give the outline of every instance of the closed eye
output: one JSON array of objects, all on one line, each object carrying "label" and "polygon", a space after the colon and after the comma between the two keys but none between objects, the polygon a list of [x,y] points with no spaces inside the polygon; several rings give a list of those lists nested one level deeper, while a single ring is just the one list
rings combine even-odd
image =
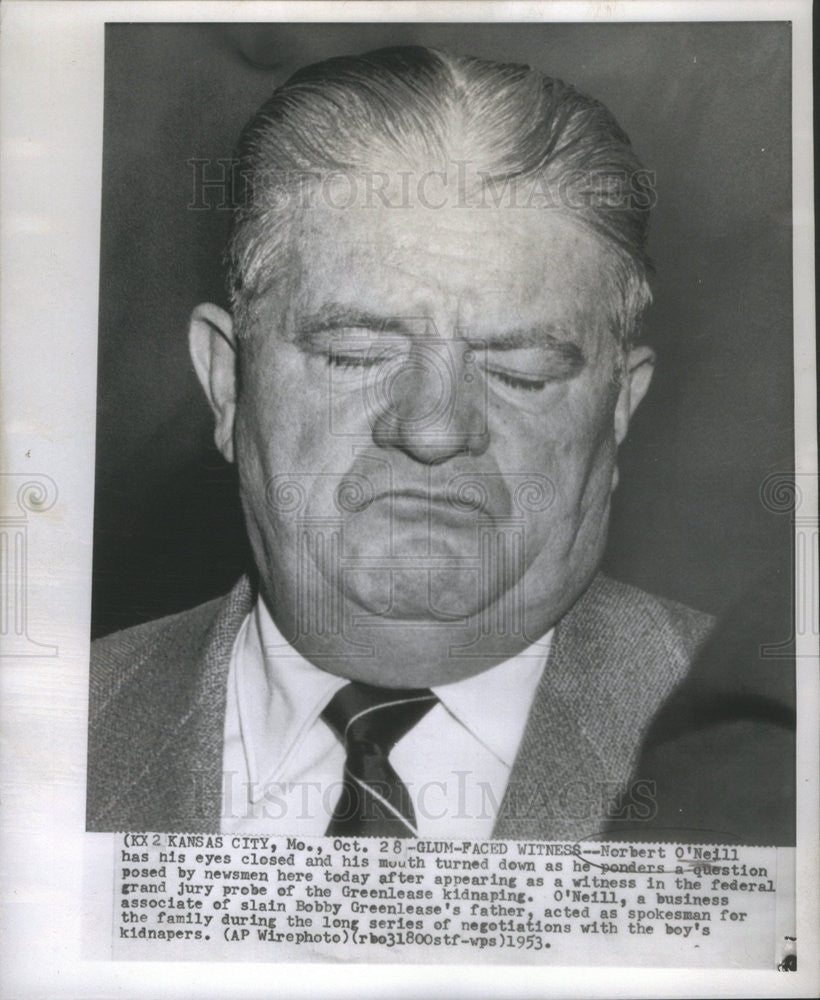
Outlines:
[{"label": "closed eye", "polygon": [[476,343],[475,351],[486,374],[493,379],[517,391],[538,392],[543,390],[550,384],[566,382],[576,377],[584,369],[586,362],[583,352],[577,344],[543,337],[538,343],[518,345],[515,339],[503,339],[497,342]]},{"label": "closed eye", "polygon": [[[326,357],[328,365],[337,369],[350,370],[371,368],[384,363],[392,359],[390,355],[384,356],[376,355],[371,352],[356,354],[342,354],[333,352]],[[519,390],[535,392],[543,390],[548,382],[560,381],[560,378],[538,377],[529,377],[503,370],[486,368],[487,374],[506,385]]]},{"label": "closed eye", "polygon": [[544,389],[549,379],[545,378],[530,378],[524,377],[500,370],[487,369],[487,373],[492,377],[514,388],[526,391],[539,391]]},{"label": "closed eye", "polygon": [[329,366],[342,369],[360,369],[373,367],[383,363],[389,359],[389,357],[376,355],[372,353],[352,354],[340,354],[335,352],[327,355],[327,362]]}]

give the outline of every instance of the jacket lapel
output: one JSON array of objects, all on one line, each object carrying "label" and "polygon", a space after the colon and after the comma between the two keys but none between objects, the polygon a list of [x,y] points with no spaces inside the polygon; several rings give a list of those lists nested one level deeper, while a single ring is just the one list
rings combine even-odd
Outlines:
[{"label": "jacket lapel", "polygon": [[208,829],[219,833],[220,826],[223,782],[223,749],[228,676],[234,642],[244,619],[251,610],[255,599],[248,578],[243,578],[227,597],[213,624],[189,715],[181,721],[175,758],[175,771],[179,796],[178,824],[180,829]]},{"label": "jacket lapel", "polygon": [[[141,679],[147,698],[154,698],[152,726],[145,719],[138,732],[143,737],[139,774],[132,785],[117,789],[121,809],[135,817],[130,829],[219,832],[223,781],[223,749],[228,675],[234,641],[244,619],[253,606],[254,595],[249,581],[244,576],[199,629],[169,630],[162,648]],[[173,695],[174,715],[161,701],[169,694],[167,677],[185,677]],[[191,664],[191,668],[183,672],[182,664]]]},{"label": "jacket lapel", "polygon": [[541,840],[595,839],[603,828],[610,809],[629,782],[643,728],[657,705],[660,690],[665,694],[674,680],[665,657],[655,654],[652,646],[632,623],[632,603],[620,585],[600,575],[556,627],[550,652],[531,710],[494,831],[497,838],[536,837]]},{"label": "jacket lapel", "polygon": [[600,818],[594,792],[604,773],[604,764],[595,741],[586,732],[584,715],[572,695],[579,676],[591,681],[596,666],[590,663],[582,638],[587,612],[583,598],[556,627],[547,662],[531,708],[518,754],[512,770],[493,833],[498,838],[536,838],[540,840],[578,839],[579,828],[594,831]]}]

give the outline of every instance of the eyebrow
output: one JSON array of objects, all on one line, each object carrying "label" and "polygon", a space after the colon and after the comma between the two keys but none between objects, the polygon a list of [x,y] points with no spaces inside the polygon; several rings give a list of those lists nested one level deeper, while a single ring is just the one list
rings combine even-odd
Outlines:
[{"label": "eyebrow", "polygon": [[379,315],[360,310],[334,306],[320,309],[317,313],[308,316],[297,323],[295,333],[297,340],[308,341],[320,334],[346,329],[359,329],[382,333],[393,333],[410,335],[411,331],[407,320]]},{"label": "eyebrow", "polygon": [[564,339],[552,331],[561,332],[561,328],[550,325],[507,331],[501,334],[477,338],[464,338],[472,348],[483,348],[494,351],[508,351],[532,348],[541,348],[562,356],[569,360],[575,360],[582,364],[585,360],[584,353],[577,343],[570,339]]}]

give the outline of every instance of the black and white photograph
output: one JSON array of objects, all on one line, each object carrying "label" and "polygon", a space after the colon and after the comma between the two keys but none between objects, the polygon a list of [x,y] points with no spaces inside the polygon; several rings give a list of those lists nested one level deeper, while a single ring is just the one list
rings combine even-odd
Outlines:
[{"label": "black and white photograph", "polygon": [[[816,980],[818,546],[809,5],[798,3],[573,3],[390,3],[13,3],[4,49],[4,356],[8,454],[0,539],[5,739],[3,853],[14,866],[6,944],[22,956],[51,897],[52,945],[40,942],[40,982],[20,962],[6,977],[11,996],[147,995],[165,981],[172,996],[263,996],[268,962],[284,973],[275,995],[411,995],[578,992],[634,996],[795,995]],[[31,78],[27,95],[7,91],[14,74]]]},{"label": "black and white photograph", "polygon": [[93,625],[102,635],[92,650],[87,826],[92,830],[237,831],[413,837],[643,838],[788,845],[794,842],[794,662],[787,647],[792,616],[791,525],[775,502],[793,481],[790,146],[790,25],[777,23],[666,25],[111,25],[107,26]]}]

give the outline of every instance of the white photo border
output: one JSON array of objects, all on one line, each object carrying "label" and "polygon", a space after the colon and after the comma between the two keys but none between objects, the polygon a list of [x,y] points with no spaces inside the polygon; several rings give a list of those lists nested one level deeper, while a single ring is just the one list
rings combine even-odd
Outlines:
[{"label": "white photo border", "polygon": [[[2,118],[2,419],[6,471],[40,483],[29,533],[28,627],[31,640],[58,647],[58,656],[4,658],[0,678],[3,802],[0,843],[3,877],[3,992],[10,997],[283,997],[439,996],[465,997],[628,996],[808,996],[818,990],[818,761],[816,735],[819,712],[816,635],[797,636],[798,774],[797,920],[800,964],[796,973],[710,970],[601,969],[467,966],[281,965],[267,974],[264,966],[233,963],[95,962],[81,959],[82,925],[85,757],[94,467],[104,44],[105,22],[244,21],[708,21],[789,20],[793,22],[793,141],[796,470],[802,479],[805,507],[817,520],[811,4],[794,0],[573,2],[323,2],[219,2],[7,0],[2,5]],[[817,578],[796,580],[802,592],[818,596]],[[60,494],[49,505],[47,477]]]}]

